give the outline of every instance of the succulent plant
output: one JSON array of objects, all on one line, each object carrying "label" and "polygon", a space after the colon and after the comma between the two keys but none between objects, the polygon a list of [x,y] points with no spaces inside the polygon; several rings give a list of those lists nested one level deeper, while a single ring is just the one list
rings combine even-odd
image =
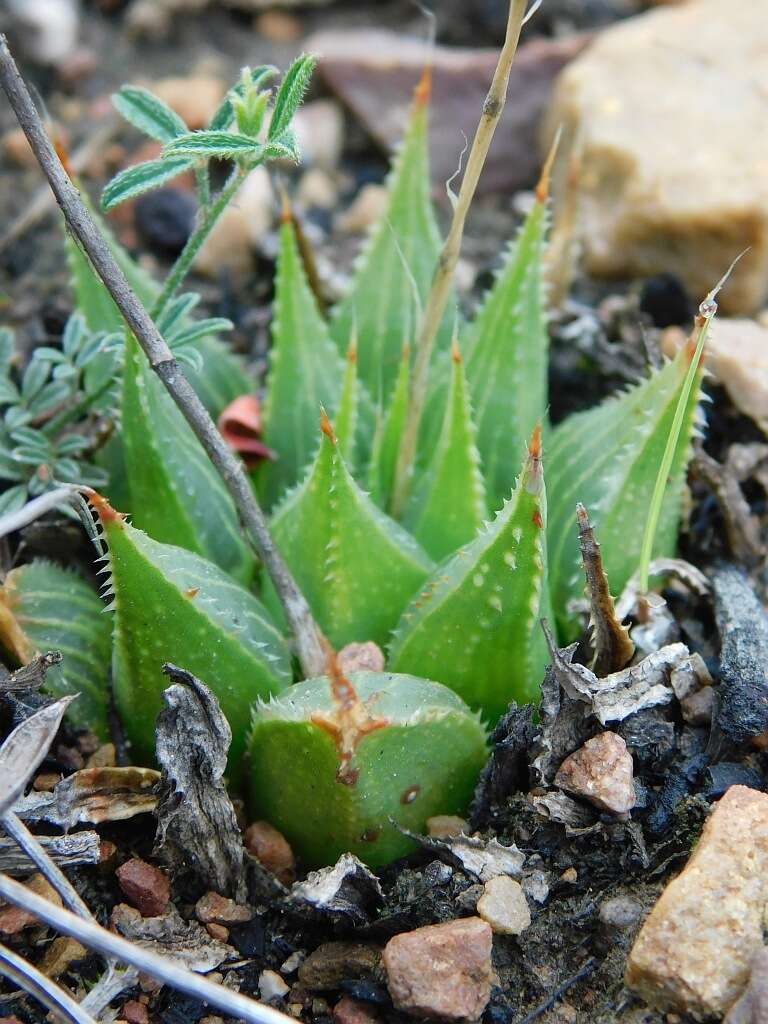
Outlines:
[{"label": "succulent plant", "polygon": [[[577,501],[587,506],[599,536],[611,586],[618,592],[650,552],[667,555],[674,548],[702,372],[690,348],[624,394],[549,429],[546,418],[547,336],[542,273],[548,217],[547,172],[475,318],[465,323],[451,298],[437,316],[435,347],[416,351],[419,319],[439,257],[440,239],[429,196],[427,141],[429,78],[419,84],[408,129],[389,178],[387,207],[356,264],[348,294],[326,321],[310,286],[290,206],[283,204],[263,439],[277,457],[254,470],[254,488],[270,511],[273,542],[293,572],[332,648],[373,640],[385,651],[387,671],[343,674],[330,648],[328,676],[295,683],[280,596],[249,554],[233,505],[190,429],[129,335],[112,372],[122,395],[113,435],[97,459],[108,475],[103,492],[128,504],[132,525],[102,498],[92,498],[101,521],[113,607],[113,691],[137,759],[152,759],[152,724],[160,704],[163,662],[172,661],[204,680],[217,696],[233,728],[230,775],[240,782],[251,710],[249,790],[254,809],[281,828],[310,865],[320,864],[349,849],[376,866],[409,850],[409,841],[389,823],[420,830],[430,815],[464,810],[486,750],[480,715],[491,725],[512,701],[535,702],[548,656],[539,619],[553,616],[564,639],[581,630]],[[274,69],[247,70],[204,132],[191,132],[163,103],[141,89],[123,89],[115,103],[131,122],[165,145],[161,159],[125,171],[104,190],[107,209],[188,169],[195,172],[201,210],[197,228],[162,288],[150,280],[111,239],[112,250],[159,327],[186,359],[191,381],[212,413],[253,387],[243,366],[215,337],[227,323],[193,319],[194,298],[176,294],[202,242],[251,169],[273,159],[298,158],[290,123],[311,74],[312,59],[299,58],[273,97],[264,87]],[[69,252],[80,314],[89,331],[112,336],[122,327],[112,300],[73,244]],[[217,196],[210,195],[209,160],[230,159],[232,175]],[[407,427],[421,399],[415,457],[402,463]],[[648,508],[660,509],[658,530],[642,537]],[[420,356],[429,370],[423,395],[415,384]]]}]

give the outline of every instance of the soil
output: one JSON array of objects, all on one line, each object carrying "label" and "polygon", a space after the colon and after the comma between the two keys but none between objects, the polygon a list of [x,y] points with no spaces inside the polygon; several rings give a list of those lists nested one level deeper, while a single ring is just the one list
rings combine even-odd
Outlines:
[{"label": "soil", "polygon": [[[493,961],[499,978],[483,1020],[488,1024],[587,1024],[659,1024],[673,1019],[645,1008],[622,984],[626,955],[639,925],[668,879],[684,865],[718,789],[705,767],[679,784],[679,796],[659,829],[647,827],[661,788],[683,778],[692,758],[707,751],[708,732],[686,725],[678,708],[646,714],[647,734],[635,746],[636,777],[646,802],[626,823],[605,816],[583,835],[567,835],[563,826],[545,819],[529,804],[527,764],[523,766],[520,786],[480,810],[482,836],[516,843],[550,889],[546,901],[535,906],[532,925],[519,937],[495,936]],[[84,8],[83,44],[96,55],[93,72],[65,88],[55,74],[27,61],[22,69],[37,88],[51,117],[67,126],[71,151],[90,136],[89,107],[123,82],[184,75],[212,60],[224,80],[232,80],[242,64],[269,61],[283,66],[294,53],[294,44],[268,43],[251,30],[251,17],[217,6],[175,18],[173,38],[137,41],[126,32],[123,3],[91,0]],[[354,927],[333,916],[301,914],[281,897],[269,897],[253,877],[250,895],[258,910],[253,922],[232,928],[228,939],[241,956],[236,967],[221,972],[236,977],[240,991],[258,996],[258,977],[265,968],[277,971],[295,953],[306,955],[326,941],[345,939],[383,944],[393,933],[474,913],[479,881],[426,849],[380,873],[385,902],[365,924]],[[647,281],[607,287],[583,279],[576,283],[572,301],[552,321],[552,420],[591,405],[640,373],[654,347],[654,326],[680,295],[658,284],[650,302]],[[55,342],[71,309],[61,237],[50,215],[0,252],[0,299],[4,321],[16,329],[24,350]],[[207,314],[229,316],[236,324],[232,343],[261,370],[266,349],[275,243],[272,235],[263,241],[254,273],[245,279],[197,280]],[[481,292],[518,220],[519,196],[486,196],[472,211],[463,254],[471,276],[466,302]],[[293,993],[274,1005],[299,1004],[302,1021],[326,1024],[341,993],[354,996],[385,1021],[407,1020],[392,1008],[382,976],[375,971],[361,978],[344,978],[331,991],[307,992],[288,974]],[[694,480],[681,555],[705,570],[719,557],[732,561],[721,508],[704,482]],[[424,31],[424,18],[410,1],[309,7],[298,12],[303,33],[334,26],[372,25]],[[437,25],[439,42],[493,46],[503,31],[500,2],[443,3]],[[77,529],[51,517],[29,529],[3,553],[6,564],[42,553],[69,562],[87,558],[87,546]],[[548,0],[538,29],[551,33],[598,27],[639,7],[625,0]],[[338,200],[343,207],[363,182],[383,180],[387,159],[349,117],[342,163],[347,183]],[[677,593],[668,596],[683,641],[702,654],[717,675],[719,649],[711,606]],[[714,388],[707,451],[722,462],[731,443],[765,441],[755,426],[732,408],[723,392]],[[115,905],[123,900],[112,866],[71,871],[70,876],[97,918],[106,924]],[[37,170],[22,170],[6,161],[0,167],[0,222],[6,227],[32,200],[41,186]],[[151,861],[156,821],[147,815],[127,822],[98,826],[102,838],[116,844],[118,864],[135,854]],[[334,228],[334,211],[307,223],[321,265],[348,270],[358,242]],[[199,1003],[166,989],[147,998],[149,1020],[155,1024],[194,1024],[209,1012]],[[24,1024],[42,1020],[41,1010],[6,984],[0,988],[0,1019],[14,1016]],[[723,760],[751,771],[754,786],[766,788],[768,757],[732,746]],[[59,981],[81,992],[99,978],[104,963],[91,955],[75,963]],[[41,927],[9,941],[17,951],[38,963],[54,936]],[[183,916],[190,916],[201,889],[172,876],[173,899]],[[619,896],[637,911],[624,928],[608,921],[600,909]],[[765,494],[750,483],[745,490],[752,511],[765,526]],[[3,734],[24,710],[6,697],[2,710]],[[162,273],[165,257],[139,245],[136,255]],[[71,772],[71,761],[52,754],[40,771]],[[671,723],[664,746],[648,740],[658,722]],[[65,727],[53,750],[77,746],[78,738]],[[0,135],[13,127],[11,111],[0,106]],[[122,995],[115,1006],[142,995],[139,987]],[[93,196],[103,182],[97,174],[86,181]],[[582,317],[579,345],[573,343],[572,324]]]}]

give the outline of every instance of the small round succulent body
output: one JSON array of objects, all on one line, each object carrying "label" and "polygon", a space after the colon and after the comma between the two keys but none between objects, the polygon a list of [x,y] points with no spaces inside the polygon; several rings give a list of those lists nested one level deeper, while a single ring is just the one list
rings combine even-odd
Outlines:
[{"label": "small round succulent body", "polygon": [[465,812],[487,755],[486,734],[478,716],[453,692],[439,684],[409,675],[364,671],[351,673],[348,679],[335,667],[330,675],[295,684],[277,698],[257,705],[250,743],[250,792],[253,812],[280,828],[307,867],[314,868],[333,863],[341,854],[351,851],[372,867],[379,867],[414,850],[414,844],[394,826],[422,832],[428,818],[437,814],[457,814]]}]

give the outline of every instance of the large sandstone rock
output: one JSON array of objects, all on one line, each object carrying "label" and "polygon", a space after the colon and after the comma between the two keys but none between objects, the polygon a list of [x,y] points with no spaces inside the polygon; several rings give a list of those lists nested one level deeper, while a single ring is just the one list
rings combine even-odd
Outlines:
[{"label": "large sandstone rock", "polygon": [[737,253],[750,246],[720,296],[723,312],[752,312],[768,295],[768,34],[768,17],[758,16],[754,0],[699,0],[646,13],[607,30],[559,76],[545,129],[546,143],[561,123],[568,141],[581,148],[579,192],[579,234],[588,271],[597,276],[644,276],[667,270],[680,276],[697,302],[714,286]]},{"label": "large sandstone rock", "polygon": [[667,886],[642,928],[631,951],[625,975],[626,984],[657,1008],[686,1011],[699,1019],[720,1018],[738,998],[749,980],[753,957],[763,946],[763,929],[768,907],[768,795],[742,786],[732,786],[714,808],[694,852],[682,873]]}]

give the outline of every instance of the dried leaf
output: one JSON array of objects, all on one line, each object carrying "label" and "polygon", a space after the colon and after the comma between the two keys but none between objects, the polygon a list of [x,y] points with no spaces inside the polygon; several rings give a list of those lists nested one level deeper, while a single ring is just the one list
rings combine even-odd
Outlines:
[{"label": "dried leaf", "polygon": [[[93,865],[99,863],[100,855],[101,837],[94,831],[83,831],[61,836],[35,836],[37,843],[42,846],[48,856],[59,866],[64,868],[85,865]],[[0,871],[13,876],[29,875],[34,869],[31,861],[14,839],[0,839]]]},{"label": "dried leaf", "polygon": [[579,502],[577,509],[581,555],[590,603],[593,652],[592,669],[599,677],[621,669],[630,662],[634,653],[634,646],[630,638],[628,629],[617,619],[613,598],[610,592],[608,579],[604,571],[600,549],[586,509]]},{"label": "dried leaf", "polygon": [[177,875],[192,875],[195,881],[206,888],[241,902],[245,901],[244,847],[234,810],[223,781],[231,737],[231,731],[212,692],[191,674],[168,664],[163,670],[176,683],[163,691],[164,706],[156,722],[156,751],[162,774],[156,813],[158,821],[154,852],[169,864]]},{"label": "dried leaf", "polygon": [[60,725],[67,708],[74,698],[67,697],[47,705],[20,723],[9,735],[0,748],[0,818],[12,809],[33,775],[46,756]]},{"label": "dried leaf", "polygon": [[406,834],[439,859],[476,877],[483,882],[500,875],[507,875],[514,878],[521,878],[526,856],[513,844],[506,846],[494,838],[487,840],[462,834],[445,839],[439,839],[406,832]]},{"label": "dried leaf", "polygon": [[356,856],[347,853],[341,856],[334,866],[309,873],[304,881],[295,883],[291,888],[288,899],[303,916],[308,911],[316,915],[346,922],[359,927],[370,922],[375,912],[384,901],[383,894],[378,879]]},{"label": "dried leaf", "polygon": [[184,921],[175,907],[171,902],[163,916],[144,918],[139,911],[125,904],[118,904],[112,912],[111,921],[113,928],[121,935],[142,948],[169,958],[193,971],[204,973],[213,970],[226,961],[238,958],[236,950],[231,946],[213,938],[202,925],[195,921]]},{"label": "dried leaf", "polygon": [[32,792],[17,802],[13,809],[20,819],[29,822],[41,821],[68,830],[82,823],[99,824],[103,822],[125,820],[143,813],[154,813],[157,803],[157,788],[161,774],[151,769],[134,767],[85,768],[61,780],[51,792]]}]

